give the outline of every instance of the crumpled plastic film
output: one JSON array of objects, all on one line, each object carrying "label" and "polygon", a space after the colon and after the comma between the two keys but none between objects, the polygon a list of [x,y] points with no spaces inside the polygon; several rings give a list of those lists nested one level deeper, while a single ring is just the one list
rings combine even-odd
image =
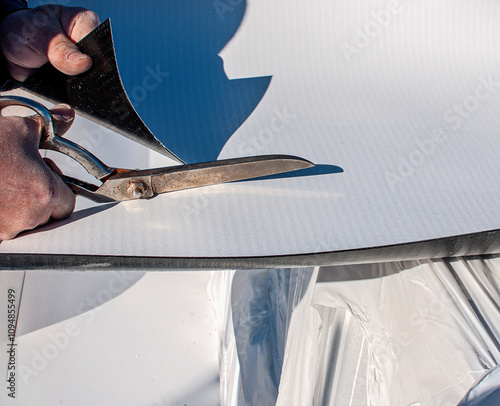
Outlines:
[{"label": "crumpled plastic film", "polygon": [[458,406],[497,406],[500,402],[500,368],[498,366],[491,370],[481,379],[476,383],[462,400]]},{"label": "crumpled plastic film", "polygon": [[[289,345],[290,337],[296,333],[294,327],[290,333],[291,316],[301,302],[311,303],[306,299],[316,278],[313,267],[292,269],[246,270],[222,274],[216,271],[212,280],[211,288],[219,321],[225,319],[220,326],[220,353],[219,357],[221,364],[221,405],[258,405],[263,406],[276,404],[284,359],[288,358],[290,354],[285,349],[285,345]],[[228,301],[227,291],[231,293]],[[231,281],[230,290],[226,290]]]},{"label": "crumpled plastic film", "polygon": [[231,298],[231,286],[235,271],[215,271],[211,273],[211,278],[207,288],[210,299],[212,301],[217,327],[219,341],[218,358],[219,356],[220,406],[238,405],[238,399],[241,398],[241,387],[239,363],[237,359],[236,347],[232,321]]},{"label": "crumpled plastic film", "polygon": [[463,258],[327,267],[316,269],[268,270],[236,273],[232,284],[231,306],[240,371],[240,396],[237,405],[393,405],[490,405],[481,401],[496,394],[500,379],[496,368],[500,359],[500,257]]},{"label": "crumpled plastic film", "polygon": [[[347,317],[362,332],[360,349],[349,355],[343,348],[343,363],[337,363],[335,371],[340,373],[356,361],[365,367],[358,369],[355,377],[365,378],[366,384],[352,387],[351,393],[343,393],[332,386],[333,394],[325,390],[317,396],[328,396],[339,401],[338,396],[362,397],[366,392],[366,403],[374,405],[406,405],[417,404],[426,405],[445,404],[456,405],[465,393],[484,372],[494,367],[499,359],[497,344],[481,321],[456,276],[454,268],[464,266],[462,262],[432,261],[388,264],[379,264],[380,268],[390,272],[391,268],[400,272],[369,280],[348,280],[317,283],[313,302],[320,312],[326,314],[333,309],[343,309]],[[326,271],[335,279],[335,267]]]}]

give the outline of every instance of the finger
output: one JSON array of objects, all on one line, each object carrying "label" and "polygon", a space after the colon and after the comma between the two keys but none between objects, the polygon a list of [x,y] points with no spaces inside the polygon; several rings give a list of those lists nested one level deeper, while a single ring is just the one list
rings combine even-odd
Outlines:
[{"label": "finger", "polygon": [[[63,173],[56,164],[55,162],[48,158],[43,158],[44,162],[49,169],[49,176],[55,187],[53,198],[52,210],[50,214],[50,218],[57,220],[65,218],[73,212],[75,206],[76,198],[74,194],[68,186],[64,183],[60,177]],[[58,133],[58,125],[63,134],[70,127],[74,116],[74,112],[68,105],[62,104],[55,107],[51,111],[53,112],[57,109],[62,109],[65,113],[69,112],[73,113],[70,121],[65,120],[60,122],[54,117],[54,124],[56,133]]]},{"label": "finger", "polygon": [[[48,61],[46,53],[48,42],[53,35],[61,30],[59,19],[53,18],[49,21],[43,10],[39,8],[27,10],[20,10],[13,13],[4,19],[0,27],[0,46],[7,62],[10,73],[15,79],[20,80],[25,79],[27,75],[32,74],[32,69],[36,69]],[[33,22],[42,14],[46,18],[41,25]]]},{"label": "finger", "polygon": [[28,68],[21,66],[10,61],[7,61],[7,64],[9,72],[12,78],[16,80],[16,81],[23,82],[36,71],[36,69]]},{"label": "finger", "polygon": [[93,30],[99,26],[99,16],[93,11],[78,7],[64,7],[61,11],[61,24],[68,38],[69,38],[74,42],[78,42]]},{"label": "finger", "polygon": [[[73,212],[76,200],[74,193],[71,190],[62,180],[59,176],[62,172],[52,160],[47,159],[43,159],[41,163],[43,171],[47,180],[41,184],[45,184],[45,190],[51,191],[46,195],[50,196],[46,200],[42,198],[41,207],[46,206],[46,214],[44,219],[40,216],[40,224],[47,222],[49,218],[57,220],[62,219],[68,216]],[[47,193],[43,193],[44,196]]]},{"label": "finger", "polygon": [[14,78],[20,81],[24,80],[32,74],[34,69],[38,68],[48,61],[55,67],[62,72],[69,75],[79,74],[87,70],[92,64],[91,58],[80,51],[75,43],[99,25],[99,20],[96,14],[86,9],[74,7],[65,7],[58,5],[44,5],[28,10],[22,10],[12,14],[6,18],[1,26],[0,46],[8,62],[9,71]]},{"label": "finger", "polygon": [[[55,190],[53,196],[52,209],[50,213],[50,219],[59,220],[67,217],[73,212],[76,201],[76,197],[69,187],[64,183],[60,177],[63,173],[56,164],[55,162],[47,158],[42,158],[48,170],[47,171]],[[68,130],[72,123],[74,118],[74,111],[68,104],[60,104],[51,109],[54,122],[54,129],[57,135],[62,135]]]},{"label": "finger", "polygon": [[[52,117],[55,135],[62,136],[67,132],[73,123],[75,115],[74,111],[68,104],[58,104],[50,110]],[[41,133],[40,130],[44,125],[44,121],[40,115],[34,115],[26,119],[26,125],[30,126],[30,131],[26,131],[32,150],[32,156],[38,154],[38,149],[40,141],[39,137]]]},{"label": "finger", "polygon": [[52,172],[50,175],[53,179],[55,185],[56,191],[54,194],[54,200],[53,207],[50,214],[50,218],[57,220],[68,217],[74,210],[76,199],[75,195],[67,185],[62,180],[59,175],[63,174],[55,162],[48,158],[42,158],[47,166]]},{"label": "finger", "polygon": [[49,61],[59,70],[69,75],[74,75],[82,73],[89,69],[92,64],[91,58],[80,51],[75,44],[99,25],[99,20],[97,14],[87,9],[76,7],[62,7],[60,10],[60,20],[63,32],[55,37],[49,44],[48,53],[47,53]]},{"label": "finger", "polygon": [[56,134],[61,136],[66,133],[73,123],[75,115],[75,111],[69,105],[65,104],[59,104],[54,107],[51,110],[54,126],[54,130]]},{"label": "finger", "polygon": [[46,165],[54,172],[58,175],[63,175],[62,171],[59,168],[53,160],[49,158],[44,157],[43,159]]},{"label": "finger", "polygon": [[73,212],[75,204],[75,195],[49,167],[40,162],[41,166],[37,168],[41,170],[35,175],[36,179],[25,179],[30,185],[30,193],[26,195],[20,195],[24,190],[20,188],[19,195],[11,203],[17,202],[16,210],[8,216],[8,222],[2,222],[0,218],[0,240],[5,240],[12,239],[21,232],[26,230],[30,230],[48,222],[50,219],[59,220],[68,216]]},{"label": "finger", "polygon": [[89,56],[82,53],[76,45],[62,32],[55,35],[50,41],[48,45],[47,56],[50,63],[57,69],[63,73],[69,75],[76,75],[84,72],[90,68],[92,64],[92,60]]},{"label": "finger", "polygon": [[[41,120],[34,117],[1,117],[0,148],[4,153],[0,165],[2,173],[3,187],[0,196],[0,239],[11,239],[21,231],[34,228],[51,218],[58,219],[66,217],[74,210],[75,196],[58,175],[59,169],[53,164],[48,164],[41,158],[38,148],[38,137]],[[62,106],[63,110],[72,112],[69,108]]]},{"label": "finger", "polygon": [[38,68],[48,61],[57,69],[66,74],[73,75],[81,73],[89,68],[92,62],[90,57],[80,52],[76,45],[66,34],[61,21],[62,14],[65,7],[57,5],[45,5],[28,10],[22,10],[13,14],[6,18],[1,26],[1,48],[9,64],[9,69],[14,78],[20,80],[26,79],[32,72],[32,70]]},{"label": "finger", "polygon": [[[74,194],[68,186],[64,184],[60,177],[54,172],[51,174],[56,178],[57,188],[55,207],[53,209],[50,217],[55,220],[59,220],[68,217],[73,211],[75,206],[76,198]],[[58,167],[53,164],[59,173],[60,171]]]},{"label": "finger", "polygon": [[[63,173],[51,159],[42,159],[36,146],[34,153],[32,150],[26,151],[28,156],[35,164],[34,171],[39,173],[36,180],[37,187],[31,188],[38,191],[39,210],[43,210],[45,214],[38,217],[39,219],[37,225],[43,224],[49,217],[57,220],[62,219],[70,215],[73,211],[75,207],[75,195],[59,176]],[[55,132],[59,135],[63,134],[71,127],[75,114],[74,110],[68,104],[59,104],[52,108],[54,127]],[[39,127],[41,121],[39,115],[31,119],[25,119],[26,125]],[[36,134],[37,130],[31,129],[28,133]]]}]

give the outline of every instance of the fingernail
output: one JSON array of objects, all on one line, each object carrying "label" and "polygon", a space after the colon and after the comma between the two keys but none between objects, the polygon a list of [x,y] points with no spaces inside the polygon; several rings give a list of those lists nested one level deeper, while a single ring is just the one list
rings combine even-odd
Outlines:
[{"label": "fingernail", "polygon": [[66,104],[62,104],[64,105],[59,105],[57,109],[52,110],[52,115],[57,118],[65,122],[69,122],[73,120],[74,117],[70,106]]},{"label": "fingernail", "polygon": [[75,62],[81,60],[90,58],[89,56],[79,52],[72,52],[74,53],[70,53],[67,58],[69,62]]}]

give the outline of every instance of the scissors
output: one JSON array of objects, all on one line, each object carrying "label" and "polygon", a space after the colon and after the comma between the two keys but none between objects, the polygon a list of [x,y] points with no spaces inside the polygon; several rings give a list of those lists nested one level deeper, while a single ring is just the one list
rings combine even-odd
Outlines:
[{"label": "scissors", "polygon": [[60,152],[72,158],[81,164],[87,171],[91,175],[101,182],[100,186],[89,183],[64,175],[60,175],[62,179],[72,190],[75,194],[83,196],[98,203],[150,198],[163,193],[272,175],[306,168],[314,166],[312,162],[298,157],[287,155],[265,155],[245,157],[151,169],[139,170],[134,170],[109,167],[84,148],[68,139],[60,137],[55,133],[52,116],[49,110],[41,104],[28,98],[16,96],[0,96],[0,111],[9,106],[21,106],[33,110],[42,120],[39,148]]}]

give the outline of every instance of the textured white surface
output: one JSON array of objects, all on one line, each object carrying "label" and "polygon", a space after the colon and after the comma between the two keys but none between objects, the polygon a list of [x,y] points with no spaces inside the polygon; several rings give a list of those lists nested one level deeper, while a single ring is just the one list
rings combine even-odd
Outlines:
[{"label": "textured white surface", "polygon": [[[21,312],[19,324],[33,324],[33,317],[42,317],[43,327],[17,338],[17,393],[14,405],[159,405],[219,405],[219,380],[218,341],[214,308],[207,290],[211,273],[175,272],[148,273],[128,290],[106,302],[102,301],[112,296],[112,289],[127,279],[122,273],[86,273],[87,287],[70,289],[76,274],[57,274],[48,280],[64,294],[59,304],[86,310],[77,315],[52,324],[43,309]],[[47,295],[52,293],[45,283],[40,285],[39,305],[60,311]],[[93,281],[94,289],[89,288]],[[57,275],[61,276],[59,285]],[[43,279],[43,273],[38,276]]]},{"label": "textured white surface", "polygon": [[[257,154],[282,153],[299,155],[321,165],[338,165],[344,172],[227,184],[160,196],[148,201],[129,202],[77,212],[68,220],[47,226],[0,245],[0,253],[93,254],[135,256],[258,256],[322,252],[401,243],[500,228],[500,136],[500,75],[498,68],[500,49],[499,2],[458,0],[407,2],[363,1],[319,2],[285,1],[271,2],[248,0],[245,15],[237,33],[221,54],[229,78],[272,74],[271,86],[253,113],[227,142],[219,158]],[[123,140],[111,136],[99,141],[93,151],[120,151]],[[145,166],[140,153],[110,162],[124,167]],[[157,157],[147,163],[162,161]]]}]

